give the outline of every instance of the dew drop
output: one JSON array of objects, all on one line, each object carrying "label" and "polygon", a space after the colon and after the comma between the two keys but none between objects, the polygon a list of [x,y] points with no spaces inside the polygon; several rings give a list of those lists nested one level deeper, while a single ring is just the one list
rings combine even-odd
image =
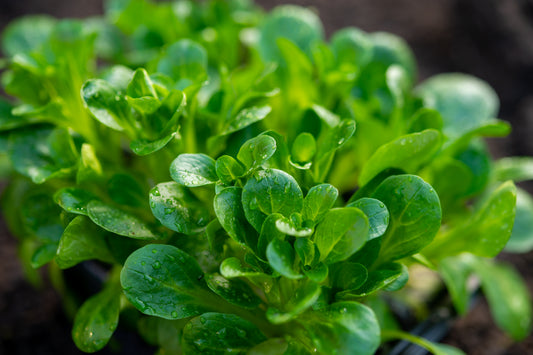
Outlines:
[{"label": "dew drop", "polygon": [[153,263],[152,266],[154,269],[160,269],[161,267],[161,265],[159,261],[157,261]]},{"label": "dew drop", "polygon": [[171,315],[173,318],[177,318],[178,317],[178,313],[175,311],[173,311],[172,310]]},{"label": "dew drop", "polygon": [[152,249],[152,253],[155,254],[157,253],[157,249]]},{"label": "dew drop", "polygon": [[164,214],[167,215],[171,214],[176,210],[173,208],[165,208],[164,210]]},{"label": "dew drop", "polygon": [[201,324],[205,324],[207,321],[204,317],[200,317],[200,322]]}]

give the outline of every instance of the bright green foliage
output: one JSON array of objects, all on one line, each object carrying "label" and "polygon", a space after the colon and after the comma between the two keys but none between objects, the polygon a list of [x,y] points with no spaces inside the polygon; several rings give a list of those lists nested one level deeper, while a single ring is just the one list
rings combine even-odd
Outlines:
[{"label": "bright green foliage", "polygon": [[309,9],[285,4],[266,14],[247,0],[154,2],[147,0],[108,0],[105,16],[84,20],[57,20],[42,16],[25,17],[8,26],[2,37],[2,91],[11,96],[0,100],[0,175],[12,177],[2,200],[2,213],[12,232],[21,240],[20,256],[30,278],[38,277],[33,269],[52,262],[54,271],[97,260],[112,269],[103,290],[83,303],[74,320],[73,338],[79,349],[96,352],[110,341],[120,314],[163,354],[374,354],[383,341],[401,338],[414,342],[437,354],[462,354],[457,350],[401,332],[385,299],[400,305],[413,285],[407,282],[414,263],[438,270],[459,313],[466,313],[472,291],[467,287],[470,275],[478,275],[497,324],[515,339],[525,338],[531,327],[531,307],[528,294],[514,270],[489,260],[503,249],[521,253],[533,249],[533,199],[511,182],[533,179],[533,159],[526,157],[492,161],[483,137],[506,136],[511,126],[496,118],[499,102],[493,90],[483,81],[464,74],[441,74],[415,86],[417,68],[412,52],[402,39],[389,33],[367,33],[355,28],[340,29],[327,41],[318,15]]}]

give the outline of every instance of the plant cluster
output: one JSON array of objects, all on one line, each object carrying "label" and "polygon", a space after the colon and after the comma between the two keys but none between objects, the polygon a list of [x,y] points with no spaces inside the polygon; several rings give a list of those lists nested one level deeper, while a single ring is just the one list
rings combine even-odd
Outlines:
[{"label": "plant cluster", "polygon": [[80,20],[57,20],[44,16],[25,17],[12,23],[3,33],[2,85],[9,98],[0,100],[0,149],[4,173],[11,177],[3,199],[3,214],[13,234],[20,238],[20,254],[29,278],[37,282],[35,269],[47,264],[70,309],[75,307],[58,271],[94,259],[108,267],[109,273],[102,290],[84,302],[75,314],[72,336],[79,349],[91,353],[107,345],[121,317],[135,326],[146,340],[160,348],[159,354],[374,354],[382,343],[404,337],[437,354],[462,354],[459,350],[405,334],[395,322],[387,302],[408,283],[410,267],[417,264],[440,272],[458,312],[465,313],[472,292],[467,283],[476,274],[489,301],[497,324],[516,340],[526,337],[531,327],[531,304],[525,287],[514,270],[492,259],[505,247],[514,252],[533,249],[533,200],[511,182],[533,178],[530,158],[509,158],[493,162],[482,138],[508,135],[510,126],[496,118],[499,102],[493,90],[483,81],[463,74],[441,74],[416,85],[416,64],[406,42],[389,33],[366,33],[355,28],[342,29],[326,41],[320,19],[309,9],[286,5],[267,13],[245,0],[182,1],[154,3],[143,0],[108,0],[105,16]]}]

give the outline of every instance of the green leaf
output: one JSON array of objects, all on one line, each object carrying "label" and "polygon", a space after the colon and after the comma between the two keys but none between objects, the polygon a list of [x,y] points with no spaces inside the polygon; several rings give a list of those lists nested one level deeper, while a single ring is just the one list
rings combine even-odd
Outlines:
[{"label": "green leaf", "polygon": [[164,236],[155,234],[147,224],[131,214],[97,200],[93,200],[87,204],[87,215],[95,224],[110,232],[120,235],[136,239],[150,240],[159,239]]},{"label": "green leaf", "polygon": [[255,270],[251,268],[242,266],[242,264],[240,260],[234,257],[231,257],[224,260],[221,264],[220,268],[220,272],[223,276],[227,278],[246,277],[260,276],[264,274]]},{"label": "green leaf", "polygon": [[212,158],[204,154],[181,154],[171,163],[170,172],[172,179],[182,185],[190,187],[202,186],[212,184],[219,180],[216,173],[215,162]]},{"label": "green leaf", "polygon": [[292,5],[283,5],[275,8],[265,20],[260,28],[259,53],[265,62],[282,62],[282,56],[277,44],[279,37],[290,41],[310,56],[312,44],[324,37],[324,31],[320,20],[316,14],[305,8]]},{"label": "green leaf", "polygon": [[511,236],[505,247],[505,251],[515,253],[525,253],[533,250],[533,200],[527,192],[517,187],[516,204],[516,212]]},{"label": "green leaf", "polygon": [[218,219],[223,227],[231,238],[241,244],[246,245],[254,250],[256,246],[258,237],[257,233],[248,222],[245,216],[245,212],[241,202],[242,188],[236,187],[228,187],[219,192],[215,197],[214,202],[214,208]]},{"label": "green leaf", "polygon": [[346,292],[354,291],[361,287],[364,284],[368,277],[368,271],[363,265],[356,263],[349,262],[345,262],[341,264],[335,264],[330,267],[330,277],[332,282],[332,286],[342,291],[336,296],[341,297]]},{"label": "green leaf", "polygon": [[415,82],[417,73],[416,72],[416,63],[412,52],[407,43],[401,38],[391,33],[383,32],[377,32],[369,35],[373,45],[373,56],[371,62],[372,65],[385,66],[387,69],[393,65],[398,65],[406,72],[409,82],[409,86]]},{"label": "green leaf", "polygon": [[100,228],[84,216],[78,216],[69,223],[62,234],[60,242],[56,252],[56,262],[61,269],[69,268],[83,261],[87,260],[96,259],[105,262],[111,263],[115,260],[110,253],[106,241],[106,236],[110,234]]},{"label": "green leaf", "polygon": [[386,342],[390,339],[403,339],[415,344],[429,351],[435,355],[466,355],[464,352],[454,347],[450,346],[446,344],[440,344],[429,341],[426,339],[409,333],[405,333],[401,331],[391,330],[386,330],[382,332],[382,337]]},{"label": "green leaf", "polygon": [[261,299],[257,296],[246,282],[238,279],[231,279],[229,280],[217,274],[211,274],[206,276],[207,286],[218,295],[230,303],[247,309],[254,309],[261,303]]},{"label": "green leaf", "polygon": [[389,212],[385,204],[378,200],[371,198],[361,198],[347,205],[346,207],[354,207],[360,209],[367,216],[369,223],[370,228],[369,233],[368,239],[370,240],[382,236],[385,232],[388,226],[389,222]]},{"label": "green leaf", "polygon": [[424,101],[424,106],[436,109],[441,114],[443,121],[443,133],[451,140],[455,140],[468,132],[476,129],[482,126],[496,116],[499,105],[499,101],[497,95],[489,85],[481,80],[471,76],[463,74],[440,74],[427,80],[416,89]]},{"label": "green leaf", "polygon": [[482,287],[490,306],[491,312],[498,326],[511,336],[514,340],[518,341],[523,339],[528,336],[532,328],[532,305],[530,295],[524,281],[516,271],[512,267],[502,264],[494,263],[493,261],[477,258],[473,265],[476,273],[481,279]]},{"label": "green leaf", "polygon": [[276,151],[276,140],[272,137],[268,135],[261,135],[245,142],[241,147],[237,155],[237,159],[242,162],[248,171],[257,168],[273,156]]},{"label": "green leaf", "polygon": [[271,267],[282,275],[290,279],[298,279],[304,277],[294,268],[295,258],[296,254],[294,249],[289,242],[280,240],[275,237],[269,244],[266,250],[266,256],[269,262]]},{"label": "green leaf", "polygon": [[273,213],[279,213],[286,217],[290,217],[293,212],[300,212],[303,204],[303,195],[298,184],[293,177],[283,171],[275,169],[267,169],[255,172],[248,180],[244,187],[242,195],[242,203],[245,215],[250,224],[258,231],[260,231],[264,220],[267,216]]},{"label": "green leaf", "polygon": [[397,260],[415,254],[432,241],[440,228],[441,218],[441,210],[438,196],[431,186],[417,176],[411,175],[400,175],[387,178],[377,188],[372,197],[381,201],[386,205],[390,215],[389,227],[383,236],[379,258],[380,262]]},{"label": "green leaf", "polygon": [[413,173],[436,154],[441,144],[440,132],[433,130],[427,130],[419,133],[414,133],[400,137],[393,141],[383,145],[372,155],[364,165],[359,176],[359,186],[364,186],[382,171],[388,168],[400,168],[409,173]]},{"label": "green leaf", "polygon": [[110,283],[104,290],[93,296],[83,303],[83,304],[76,314],[72,330],[72,337],[77,347],[82,351],[91,353],[102,349],[108,343],[118,324],[119,318],[121,289],[116,285]]},{"label": "green leaf", "polygon": [[198,317],[191,319],[184,328],[182,337],[184,353],[197,354],[204,353],[202,354],[223,355],[229,353],[243,353],[250,348],[266,340],[266,338],[254,324],[237,316],[232,314],[210,313],[206,313]]},{"label": "green leaf", "polygon": [[472,272],[471,259],[473,258],[468,254],[461,254],[461,255],[445,258],[439,262],[439,271],[444,281],[452,299],[455,308],[460,315],[464,315],[468,310],[470,299],[470,292],[467,284],[469,277]]},{"label": "green leaf", "polygon": [[336,202],[338,195],[338,190],[333,186],[329,184],[321,184],[312,187],[308,192],[303,202],[302,216],[304,220],[308,220],[316,222],[319,222],[322,218]]},{"label": "green leaf", "polygon": [[78,170],[76,174],[76,182],[79,184],[86,182],[93,181],[97,180],[101,178],[103,174],[101,165],[96,155],[95,149],[91,144],[83,143],[81,147],[81,152],[78,163]]},{"label": "green leaf", "polygon": [[368,35],[359,29],[352,27],[348,27],[335,32],[331,39],[331,46],[335,54],[340,69],[344,71],[359,71],[372,59],[373,45]]},{"label": "green leaf", "polygon": [[24,238],[29,234],[35,236],[41,242],[47,244],[55,244],[56,249],[59,240],[64,229],[60,219],[61,210],[54,202],[51,196],[43,191],[37,190],[28,193],[22,197],[22,203],[20,209],[20,216],[24,231]]},{"label": "green leaf", "polygon": [[269,321],[274,324],[280,324],[288,322],[307,310],[316,302],[321,293],[321,287],[316,283],[306,280],[299,284],[295,288],[294,292],[286,302],[282,305],[283,311],[270,306],[266,313],[266,316]]},{"label": "green leaf", "polygon": [[283,234],[296,237],[307,237],[312,235],[314,231],[312,228],[308,228],[302,225],[302,219],[299,213],[292,214],[290,219],[282,216],[276,220],[275,224],[277,229]]},{"label": "green leaf", "polygon": [[210,217],[209,211],[205,209],[205,206],[198,201],[195,196],[184,187],[175,182],[165,182],[157,185],[151,190],[149,195],[150,205],[153,215],[166,227],[174,231],[190,235],[196,234],[202,231],[209,221]]},{"label": "green leaf", "polygon": [[114,174],[108,182],[108,193],[112,200],[117,203],[122,205],[136,207],[140,207],[144,206],[146,202],[145,191],[141,185],[132,175],[124,173],[117,173],[119,174]]},{"label": "green leaf", "polygon": [[314,237],[314,240],[320,252],[320,260],[324,260],[326,264],[331,264],[348,258],[364,245],[368,238],[369,224],[368,220],[362,211],[356,208],[347,207],[345,208],[335,208],[326,213],[322,222],[318,224]]},{"label": "green leaf", "polygon": [[9,138],[8,147],[8,154],[14,169],[21,174],[32,179],[33,182],[39,184],[55,177],[64,177],[70,175],[74,171],[77,160],[77,156],[74,145],[70,136],[66,129],[58,128],[53,129],[45,126],[23,129],[12,133]]},{"label": "green leaf", "polygon": [[156,316],[167,319],[180,319],[197,315],[207,311],[216,305],[216,300],[203,281],[204,274],[194,258],[177,248],[169,245],[149,244],[137,250],[129,256],[121,272],[121,282],[124,293],[130,302],[144,314]]},{"label": "green leaf", "polygon": [[501,159],[497,160],[494,165],[494,173],[495,177],[498,181],[502,181],[513,180],[514,182],[518,182],[525,181],[533,179],[533,157],[508,157]]},{"label": "green leaf", "polygon": [[304,325],[308,331],[319,353],[324,353],[334,355],[348,354],[357,355],[371,355],[375,353],[380,344],[380,331],[378,322],[374,314],[371,309],[359,303],[353,302],[338,302],[313,313],[312,321],[308,322]]},{"label": "green leaf", "polygon": [[492,192],[471,218],[467,220],[461,225],[443,234],[424,250],[424,254],[430,258],[440,259],[449,256],[456,255],[463,252],[470,252],[476,255],[486,257],[495,257],[504,247],[510,238],[514,222],[516,206],[516,186],[510,181],[502,184]]},{"label": "green leaf", "polygon": [[151,80],[148,74],[144,68],[138,68],[133,74],[133,76],[127,87],[126,93],[130,97],[136,99],[146,97],[151,97],[157,99],[158,97]]},{"label": "green leaf", "polygon": [[148,155],[157,151],[161,149],[167,145],[171,141],[176,137],[177,133],[172,133],[168,135],[154,141],[143,139],[137,139],[130,142],[130,149],[136,154],[140,156]]},{"label": "green leaf", "polygon": [[93,116],[100,122],[106,126],[118,131],[124,130],[129,116],[127,103],[123,96],[118,95],[117,90],[107,82],[100,79],[93,79],[86,81],[82,88],[82,97],[87,107]]},{"label": "green leaf", "polygon": [[255,107],[246,108],[242,110],[237,114],[235,118],[230,121],[220,134],[223,135],[227,135],[240,130],[252,124],[262,120],[269,114],[272,110],[270,106],[265,106],[259,107],[253,106]]},{"label": "green leaf", "polygon": [[311,161],[315,155],[316,151],[316,142],[313,136],[310,133],[304,132],[298,135],[294,141],[292,146],[291,153],[291,160],[298,164],[305,164]]},{"label": "green leaf", "polygon": [[228,184],[232,182],[237,179],[245,173],[243,166],[237,161],[232,157],[228,155],[223,155],[216,160],[216,171],[217,175],[222,182]]},{"label": "green leaf", "polygon": [[172,44],[166,48],[164,55],[157,64],[157,71],[166,75],[173,79],[176,83],[176,88],[181,90],[195,83],[198,83],[206,79],[208,60],[206,50],[200,45],[188,39],[182,39]]},{"label": "green leaf", "polygon": [[50,262],[54,259],[57,250],[58,244],[54,242],[45,243],[41,245],[36,249],[31,258],[30,263],[31,261],[31,266],[35,269],[39,268]]},{"label": "green leaf", "polygon": [[51,17],[42,15],[34,15],[32,16],[26,16],[16,20],[8,25],[3,32],[2,37],[2,51],[8,56],[12,57],[17,54],[34,52],[40,48],[49,38],[55,25],[56,20]]},{"label": "green leaf", "polygon": [[257,245],[258,252],[258,256],[264,260],[266,260],[266,250],[271,241],[276,238],[282,240],[285,238],[285,234],[277,227],[276,222],[284,217],[278,213],[274,213],[268,216],[267,216],[262,225]]},{"label": "green leaf", "polygon": [[409,133],[421,132],[428,129],[433,129],[441,132],[443,125],[442,118],[439,112],[435,110],[427,108],[422,108],[415,112],[415,113],[410,120]]},{"label": "green leaf", "polygon": [[[382,289],[386,290],[392,287],[391,291],[401,288],[407,281],[408,277],[407,268],[402,265],[402,264],[390,262],[381,265],[376,269],[369,271],[368,276],[364,284],[359,288],[353,291],[340,294],[337,296],[346,295],[349,297],[364,297],[372,294]],[[394,287],[394,284],[399,281],[400,283],[398,287]]]},{"label": "green leaf", "polygon": [[91,201],[98,198],[94,194],[86,190],[81,189],[73,187],[69,188],[64,188],[57,191],[54,195],[54,201],[62,208],[66,211],[71,213],[83,215],[87,215],[87,204]]}]

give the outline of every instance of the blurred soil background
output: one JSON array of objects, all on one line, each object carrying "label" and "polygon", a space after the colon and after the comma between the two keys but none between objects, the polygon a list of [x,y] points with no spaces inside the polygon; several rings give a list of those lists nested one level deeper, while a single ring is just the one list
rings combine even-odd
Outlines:
[{"label": "blurred soil background", "polygon": [[[268,9],[280,4],[290,2],[313,7],[319,12],[328,36],[341,27],[355,26],[369,32],[388,31],[403,37],[412,48],[419,65],[419,80],[444,72],[461,72],[473,74],[487,81],[497,92],[501,100],[500,118],[510,121],[514,129],[509,138],[490,141],[494,156],[533,155],[533,140],[529,136],[533,131],[533,0],[434,0],[430,1],[408,0],[258,0],[259,4]],[[82,354],[75,348],[70,336],[70,322],[64,314],[59,298],[47,280],[42,288],[37,290],[25,281],[21,267],[17,260],[16,241],[9,234],[4,223],[0,221],[0,355]],[[516,345],[493,325],[485,300],[480,300],[466,317],[455,323],[444,342],[461,347],[466,353],[473,355],[522,355],[533,354],[533,336]],[[85,17],[102,13],[102,0],[0,0],[0,32],[11,19],[27,14],[48,14],[58,17]],[[530,291],[533,292],[533,253],[517,255],[502,255],[501,259],[513,264],[527,281]],[[129,350],[123,347],[121,354],[153,354],[153,349],[132,346]],[[105,350],[99,354],[108,354],[110,350]],[[533,185],[526,186],[532,193]]]}]

